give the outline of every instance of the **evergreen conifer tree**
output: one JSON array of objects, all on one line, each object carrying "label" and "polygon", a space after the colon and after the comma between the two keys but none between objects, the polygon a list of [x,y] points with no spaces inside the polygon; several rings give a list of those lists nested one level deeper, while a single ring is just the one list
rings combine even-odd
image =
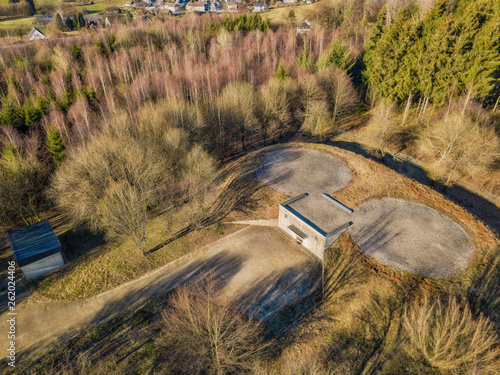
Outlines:
[{"label": "evergreen conifer tree", "polygon": [[299,54],[297,62],[302,66],[306,68],[307,69],[312,69],[314,65],[308,49],[306,44],[304,44],[304,46],[303,51]]},{"label": "evergreen conifer tree", "polygon": [[282,82],[288,77],[288,73],[287,73],[283,64],[284,63],[280,63],[277,70],[275,74],[275,76],[278,81],[278,82]]},{"label": "evergreen conifer tree", "polygon": [[35,5],[34,0],[25,0],[28,5],[29,11],[29,16],[33,16],[36,12],[36,8]]},{"label": "evergreen conifer tree", "polygon": [[47,133],[46,144],[53,157],[54,162],[59,163],[61,162],[64,154],[65,148],[63,139],[59,131],[52,125]]},{"label": "evergreen conifer tree", "polygon": [[0,117],[1,123],[11,125],[15,127],[21,127],[24,123],[22,113],[22,111],[17,107],[14,104],[10,99],[3,100],[2,109],[0,113]]},{"label": "evergreen conifer tree", "polygon": [[58,31],[64,31],[65,26],[64,25],[62,18],[59,13],[57,13],[54,19],[53,24],[55,30]]},{"label": "evergreen conifer tree", "polygon": [[39,120],[40,116],[38,110],[32,105],[31,100],[27,99],[24,104],[23,106],[24,118],[24,124],[27,128],[34,126],[35,122]]}]

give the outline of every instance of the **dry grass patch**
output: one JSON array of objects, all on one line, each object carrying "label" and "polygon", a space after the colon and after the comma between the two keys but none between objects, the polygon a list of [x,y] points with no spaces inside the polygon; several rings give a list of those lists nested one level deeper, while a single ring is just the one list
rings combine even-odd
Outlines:
[{"label": "dry grass patch", "polygon": [[[171,236],[165,231],[163,224],[164,218],[162,214],[148,225],[148,249],[160,245],[158,250],[145,256],[135,247],[131,241],[121,242],[114,240],[98,246],[89,252],[72,261],[64,268],[33,284],[37,293],[46,298],[58,300],[71,300],[88,298],[132,280],[146,273],[186,255],[238,230],[242,226],[230,225],[213,225],[198,231],[192,231],[169,243],[161,244]],[[186,227],[185,223],[175,223],[175,228],[179,230]],[[78,246],[78,241],[85,241],[81,238],[74,244]]]}]

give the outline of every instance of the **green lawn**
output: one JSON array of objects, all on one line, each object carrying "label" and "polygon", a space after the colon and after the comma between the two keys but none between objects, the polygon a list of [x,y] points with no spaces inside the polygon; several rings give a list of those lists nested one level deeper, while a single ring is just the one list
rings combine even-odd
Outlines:
[{"label": "green lawn", "polygon": [[302,5],[286,6],[278,8],[275,8],[266,13],[262,13],[263,18],[268,18],[271,22],[273,24],[279,25],[286,24],[288,20],[288,14],[292,9],[295,13],[295,18],[296,22],[301,22],[305,18],[307,13],[314,9],[319,3],[315,3],[307,5],[306,4]]},{"label": "green lawn", "polygon": [[27,18],[22,18],[6,20],[0,20],[0,28],[3,29],[14,29],[24,27],[24,28],[28,28],[32,27],[34,21],[34,17],[25,17]]},{"label": "green lawn", "polygon": [[[89,13],[101,13],[106,7],[113,6],[119,6],[125,2],[125,0],[107,0],[101,1],[97,0],[92,4],[82,4],[81,2],[65,3],[64,4],[65,13],[70,14],[76,14],[85,10]],[[33,25],[34,17],[29,17],[25,18],[21,18],[4,20],[0,20],[0,30],[7,30],[21,28],[31,28]],[[36,7],[48,4],[52,4],[57,7],[58,1],[56,0],[41,0],[35,1]],[[0,0],[0,5],[7,5],[9,0]]]}]

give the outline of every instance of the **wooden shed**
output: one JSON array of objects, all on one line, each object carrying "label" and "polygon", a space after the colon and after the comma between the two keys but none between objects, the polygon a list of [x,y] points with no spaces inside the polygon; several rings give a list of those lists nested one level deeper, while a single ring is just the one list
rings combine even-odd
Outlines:
[{"label": "wooden shed", "polygon": [[47,220],[45,220],[34,224],[20,228],[15,229],[7,232],[7,236],[15,259],[18,265],[22,270],[27,280],[31,280],[42,276],[63,266],[64,260],[61,251],[61,245],[50,224]]}]

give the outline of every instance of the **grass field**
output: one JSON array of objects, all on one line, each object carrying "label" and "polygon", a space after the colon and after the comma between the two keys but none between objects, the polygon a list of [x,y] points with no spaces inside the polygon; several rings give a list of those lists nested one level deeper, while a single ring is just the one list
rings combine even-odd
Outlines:
[{"label": "grass field", "polygon": [[[84,4],[76,2],[72,3],[64,3],[64,14],[70,14],[85,13],[85,11],[89,13],[100,13],[106,8],[112,6],[119,6],[125,2],[121,0],[110,0],[100,1],[98,0],[93,2],[93,4]],[[14,19],[0,20],[0,30],[5,30],[22,28],[27,29],[32,27],[35,17],[29,17],[25,18],[18,18]],[[59,10],[58,2],[54,0],[42,0],[40,1],[35,1],[37,8],[49,5],[54,7],[55,11]],[[0,6],[9,5],[8,0],[0,0]]]},{"label": "grass field", "polygon": [[301,22],[308,15],[306,14],[316,8],[319,3],[308,4],[291,6],[286,6],[278,8],[275,8],[266,13],[263,13],[263,18],[268,18],[272,24],[278,25],[282,25],[288,23],[288,14],[292,9],[295,13],[295,18],[296,22]]},{"label": "grass field", "polygon": [[27,18],[22,18],[6,20],[2,21],[0,19],[0,28],[5,29],[27,28],[30,28],[33,24],[35,18],[33,17],[25,17]]}]

